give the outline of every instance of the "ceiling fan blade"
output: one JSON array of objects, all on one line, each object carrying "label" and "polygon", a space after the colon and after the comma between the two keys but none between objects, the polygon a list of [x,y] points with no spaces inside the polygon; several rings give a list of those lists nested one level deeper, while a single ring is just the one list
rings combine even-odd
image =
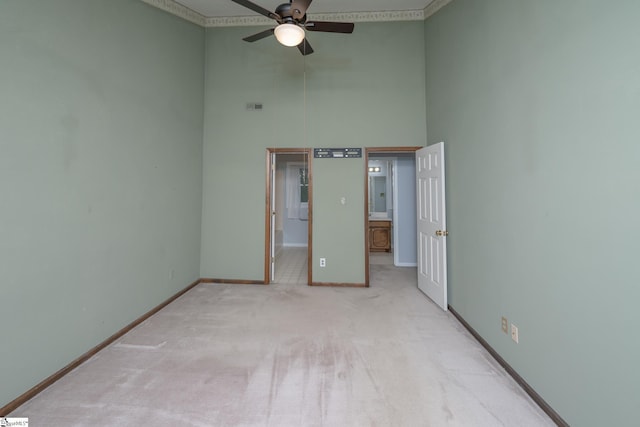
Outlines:
[{"label": "ceiling fan blade", "polygon": [[305,56],[313,53],[314,51],[310,44],[308,42],[306,38],[297,46],[302,55]]},{"label": "ceiling fan blade", "polygon": [[273,28],[255,34],[247,37],[243,38],[244,41],[250,42],[254,42],[270,36],[274,34],[274,30]]},{"label": "ceiling fan blade", "polygon": [[266,9],[247,0],[231,0],[234,2],[256,12],[264,16],[280,21],[282,17]]},{"label": "ceiling fan blade", "polygon": [[313,0],[293,0],[291,4],[291,8],[290,8],[292,15],[293,19],[300,19],[305,15],[308,8],[312,1]]},{"label": "ceiling fan blade", "polygon": [[308,22],[304,25],[306,30],[313,31],[321,32],[344,33],[352,33],[354,29],[354,23],[337,22],[333,22],[311,21],[313,22]]}]

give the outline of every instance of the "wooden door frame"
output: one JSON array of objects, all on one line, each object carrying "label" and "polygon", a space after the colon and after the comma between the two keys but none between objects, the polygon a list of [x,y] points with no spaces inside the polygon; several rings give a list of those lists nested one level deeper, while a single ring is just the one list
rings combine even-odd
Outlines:
[{"label": "wooden door frame", "polygon": [[364,241],[365,257],[365,287],[370,287],[370,281],[369,240],[369,187],[368,170],[369,156],[371,153],[386,154],[391,154],[414,153],[418,150],[425,147],[421,146],[404,146],[400,147],[365,147],[364,152],[364,172],[365,188],[364,197],[365,201],[364,206],[364,223],[365,237]]},{"label": "wooden door frame", "polygon": [[312,231],[313,209],[313,197],[312,148],[266,148],[266,179],[265,202],[265,243],[264,284],[271,284],[271,240],[273,236],[271,234],[271,213],[274,207],[271,204],[272,181],[271,176],[271,169],[275,166],[272,162],[272,155],[285,154],[302,154],[307,156],[306,160],[308,172],[308,225],[307,258],[307,285],[311,286],[312,280]]}]

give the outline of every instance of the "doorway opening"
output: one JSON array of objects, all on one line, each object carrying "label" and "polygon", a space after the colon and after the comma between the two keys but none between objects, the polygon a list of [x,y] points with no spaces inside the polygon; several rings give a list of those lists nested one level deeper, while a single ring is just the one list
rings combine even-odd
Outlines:
[{"label": "doorway opening", "polygon": [[312,276],[311,261],[312,235],[312,177],[310,160],[311,149],[301,148],[276,149],[270,147],[267,151],[266,225],[265,240],[265,284],[274,283],[296,285],[310,285]]},{"label": "doorway opening", "polygon": [[399,267],[417,267],[416,201],[416,167],[415,152],[422,147],[377,147],[375,148],[365,148],[365,281],[367,288],[370,284],[370,276],[373,270],[371,265],[385,265]]}]

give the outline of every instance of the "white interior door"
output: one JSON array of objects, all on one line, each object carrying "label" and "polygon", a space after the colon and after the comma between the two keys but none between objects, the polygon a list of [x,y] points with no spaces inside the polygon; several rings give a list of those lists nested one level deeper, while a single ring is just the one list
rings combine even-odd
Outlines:
[{"label": "white interior door", "polygon": [[271,166],[270,177],[271,183],[270,206],[270,268],[270,282],[275,282],[275,271],[276,265],[275,261],[276,253],[276,185],[276,153],[271,153]]},{"label": "white interior door", "polygon": [[447,278],[446,255],[446,235],[447,237],[445,210],[445,186],[444,143],[441,142],[416,151],[417,227],[418,249],[418,287],[422,291],[445,311],[447,310]]}]

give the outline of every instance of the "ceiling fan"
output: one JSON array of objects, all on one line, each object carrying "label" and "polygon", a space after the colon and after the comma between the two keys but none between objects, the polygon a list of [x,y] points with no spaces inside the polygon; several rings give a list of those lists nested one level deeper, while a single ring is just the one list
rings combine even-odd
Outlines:
[{"label": "ceiling fan", "polygon": [[279,24],[275,27],[244,38],[243,40],[249,42],[254,42],[275,34],[276,39],[282,44],[286,46],[297,46],[302,55],[308,55],[314,52],[312,48],[306,39],[305,33],[305,29],[309,31],[340,33],[352,33],[354,29],[354,23],[337,22],[307,21],[306,11],[313,0],[289,0],[289,3],[284,3],[279,5],[273,13],[266,9],[247,0],[231,0],[262,15],[275,20]]}]

